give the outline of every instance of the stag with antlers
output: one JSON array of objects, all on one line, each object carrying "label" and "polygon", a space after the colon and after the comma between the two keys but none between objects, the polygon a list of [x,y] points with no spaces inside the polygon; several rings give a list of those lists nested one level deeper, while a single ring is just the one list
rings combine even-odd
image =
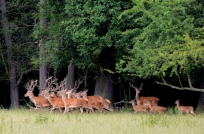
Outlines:
[{"label": "stag with antlers", "polygon": [[[83,81],[84,80],[80,81],[79,80],[75,82],[74,88],[70,89],[71,90],[62,89],[59,91],[58,92],[59,95],[62,96],[62,99],[64,103],[65,108],[64,113],[64,114],[70,110],[70,109],[75,108],[80,108],[81,113],[83,113],[83,109],[88,109],[92,111],[94,110],[90,107],[89,108],[88,101],[88,100],[84,98],[72,98],[72,92],[73,90],[77,90],[79,86]],[[66,94],[68,94],[68,98],[67,99]]]},{"label": "stag with antlers", "polygon": [[142,82],[139,88],[138,87],[133,85],[133,83],[129,83],[130,87],[134,88],[136,92],[135,98],[136,102],[140,102],[141,105],[144,105],[148,102],[150,102],[152,106],[157,105],[158,105],[158,103],[159,99],[157,97],[151,96],[143,97],[145,96],[139,96],[139,94],[143,86],[143,84]]},{"label": "stag with antlers", "polygon": [[30,80],[25,86],[25,87],[27,90],[26,95],[25,93],[24,97],[29,97],[30,99],[34,104],[36,108],[34,110],[38,109],[39,107],[40,109],[41,111],[42,109],[42,108],[46,107],[50,107],[51,105],[47,99],[46,99],[42,96],[35,96],[33,93],[34,88],[37,86],[37,80],[33,81],[35,80]]},{"label": "stag with antlers", "polygon": [[[65,85],[65,81],[62,81],[59,86],[56,80],[54,80],[50,79],[50,82],[46,81],[50,84],[46,84],[49,86],[44,90],[40,93],[40,94],[46,98],[50,103],[52,106],[50,113],[51,114],[53,110],[57,108],[58,110],[59,108],[60,112],[62,112],[61,109],[64,108],[64,103],[61,97],[58,97],[55,93],[55,91],[60,90],[61,87]],[[54,85],[55,85],[55,87],[51,86]]]}]

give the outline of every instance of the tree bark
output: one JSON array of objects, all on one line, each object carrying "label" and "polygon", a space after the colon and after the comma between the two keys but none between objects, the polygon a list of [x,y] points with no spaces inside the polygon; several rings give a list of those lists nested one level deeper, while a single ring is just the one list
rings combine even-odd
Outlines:
[{"label": "tree bark", "polygon": [[68,67],[68,72],[65,86],[67,90],[68,89],[73,88],[75,82],[76,76],[76,66],[71,63]]},{"label": "tree bark", "polygon": [[112,74],[109,73],[105,71],[100,71],[97,77],[95,87],[94,95],[98,95],[102,96],[102,97],[110,100],[112,104],[111,104],[113,108],[113,101],[114,103],[113,95],[114,89],[113,91],[114,87],[114,79],[112,75]]},{"label": "tree bark", "polygon": [[[39,76],[40,82],[39,80],[40,86],[39,84],[40,89],[40,93],[46,86],[46,83],[45,85],[46,81],[45,83],[46,80],[48,76],[47,75],[47,66],[45,61],[46,57],[45,42],[45,35],[41,35],[41,37],[39,49],[40,53],[39,51],[40,55],[40,63]],[[41,31],[45,31],[44,30],[46,26],[45,12],[43,8],[43,5],[45,5],[46,0],[40,0],[40,25]]]},{"label": "tree bark", "polygon": [[[204,104],[204,92],[200,92],[199,100],[198,101],[198,105],[199,105],[203,106]],[[201,84],[200,88],[203,89],[204,89],[204,69],[202,69],[201,76],[202,74],[201,79]]]},{"label": "tree bark", "polygon": [[18,89],[18,85],[16,79],[16,68],[15,61],[13,57],[13,46],[10,33],[9,30],[10,30],[9,25],[9,23],[6,14],[6,5],[5,0],[1,0],[1,4],[0,2],[1,7],[1,11],[2,25],[3,30],[5,38],[5,43],[7,50],[7,58],[9,69],[9,73],[10,89],[10,93],[11,107],[15,108],[19,108],[19,100]]}]

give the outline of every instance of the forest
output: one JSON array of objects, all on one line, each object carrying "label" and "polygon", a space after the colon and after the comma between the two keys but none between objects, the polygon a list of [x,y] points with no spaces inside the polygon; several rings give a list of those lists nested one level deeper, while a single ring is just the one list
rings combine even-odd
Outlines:
[{"label": "forest", "polygon": [[[37,96],[46,86],[45,81],[51,76],[57,78],[59,82],[66,78],[66,88],[72,88],[76,80],[83,79],[83,82],[78,89],[79,92],[88,89],[88,95],[99,95],[110,100],[113,104],[122,100],[127,101],[134,99],[135,95],[135,90],[131,87],[131,83],[138,87],[143,83],[143,87],[140,94],[142,96],[154,96],[160,99],[159,105],[166,106],[175,106],[175,101],[180,98],[182,105],[190,105],[195,108],[200,105],[204,105],[204,0],[37,0],[0,0],[1,21],[0,34],[0,106],[4,108],[18,108],[25,105],[29,98],[25,98],[24,95],[27,91],[25,87],[26,83],[32,80],[38,80],[38,88],[36,87],[34,92]],[[125,105],[121,103],[120,106]]]}]

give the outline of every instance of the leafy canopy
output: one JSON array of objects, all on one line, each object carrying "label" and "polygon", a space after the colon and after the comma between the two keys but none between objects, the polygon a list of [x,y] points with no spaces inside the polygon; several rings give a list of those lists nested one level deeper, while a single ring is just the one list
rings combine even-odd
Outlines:
[{"label": "leafy canopy", "polygon": [[135,6],[132,8],[123,12],[120,16],[120,19],[123,19],[123,15],[127,16],[134,17],[134,22],[137,23],[138,27],[133,29],[127,29],[128,33],[130,33],[133,31],[140,31],[139,35],[134,37],[134,45],[130,51],[129,55],[124,56],[117,64],[117,68],[119,72],[128,72],[133,73],[142,78],[160,77],[176,75],[181,74],[185,74],[186,71],[191,72],[194,70],[199,69],[201,64],[203,60],[204,48],[202,47],[203,43],[203,39],[192,38],[192,35],[196,35],[197,32],[195,31],[193,22],[194,20],[194,16],[188,14],[187,10],[190,6],[193,0],[183,0],[173,1],[169,0],[163,1],[154,1],[144,0],[142,1],[138,0],[134,0]]}]

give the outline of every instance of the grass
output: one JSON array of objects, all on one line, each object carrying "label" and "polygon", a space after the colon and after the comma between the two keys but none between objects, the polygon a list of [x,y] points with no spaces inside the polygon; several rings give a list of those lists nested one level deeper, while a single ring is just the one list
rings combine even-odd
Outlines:
[{"label": "grass", "polygon": [[132,108],[125,108],[120,111],[116,111],[113,113],[108,113],[106,112],[102,114],[98,113],[92,114],[85,113],[81,114],[79,112],[63,114],[56,111],[50,115],[48,110],[40,111],[35,111],[23,108],[20,109],[0,109],[0,134],[68,134],[66,133],[75,134],[137,134],[158,134],[162,133],[169,134],[185,134],[183,133],[192,134],[197,133],[199,134],[204,133],[204,124],[203,117],[204,119],[204,114],[201,108],[195,111],[198,115],[195,117],[191,115],[183,115],[178,113],[174,108],[170,108],[165,115],[157,114],[150,114],[144,113],[134,114]]}]

